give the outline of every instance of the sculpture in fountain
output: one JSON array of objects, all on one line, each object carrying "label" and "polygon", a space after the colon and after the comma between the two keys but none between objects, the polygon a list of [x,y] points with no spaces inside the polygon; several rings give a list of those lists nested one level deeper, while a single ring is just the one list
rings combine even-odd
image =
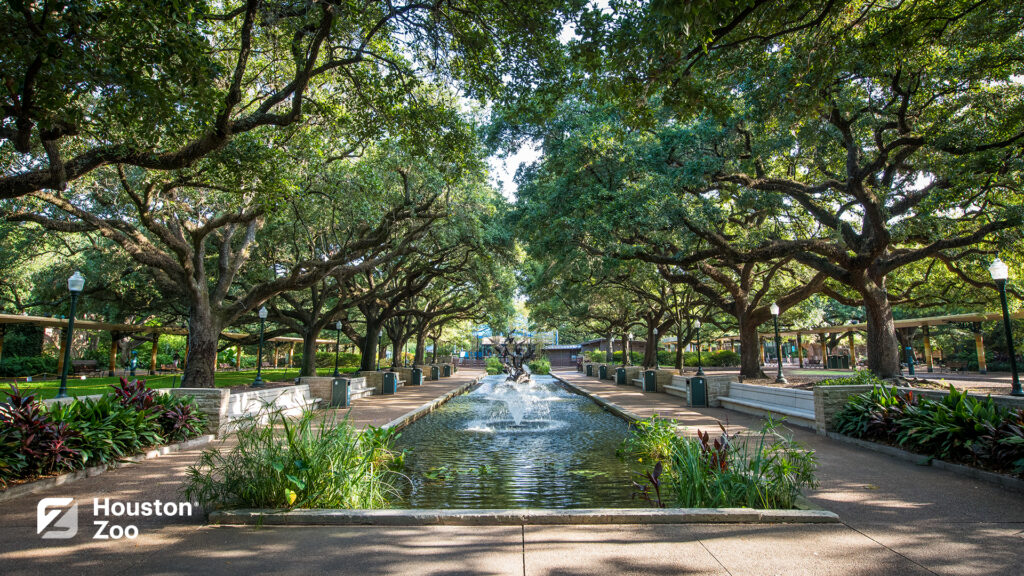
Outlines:
[{"label": "sculpture in fountain", "polygon": [[504,343],[495,346],[496,355],[503,364],[504,371],[507,375],[507,381],[512,381],[518,383],[528,381],[530,376],[528,371],[525,367],[526,363],[534,356],[534,349],[533,345],[527,345],[522,342],[516,342],[514,338],[508,336]]}]

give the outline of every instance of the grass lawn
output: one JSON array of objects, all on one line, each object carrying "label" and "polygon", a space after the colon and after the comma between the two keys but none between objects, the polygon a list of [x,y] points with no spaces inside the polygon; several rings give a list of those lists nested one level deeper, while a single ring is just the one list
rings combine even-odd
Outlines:
[{"label": "grass lawn", "polygon": [[[79,396],[104,393],[110,391],[110,386],[119,383],[119,377],[90,377],[85,379],[69,376],[67,388],[69,396]],[[255,377],[256,369],[236,372],[217,372],[214,383],[218,387],[230,387],[251,384]],[[37,393],[40,398],[54,398],[59,388],[59,379],[38,382],[20,382],[16,385],[23,391],[32,391]],[[181,373],[177,374],[161,374],[153,376],[137,376],[150,388],[164,388],[180,386]],[[263,369],[262,378],[268,383],[294,380],[299,374],[299,369]],[[317,370],[322,375],[333,374],[333,367]],[[346,367],[343,371],[353,371],[358,367]],[[3,384],[0,388],[5,391],[11,385]]]}]

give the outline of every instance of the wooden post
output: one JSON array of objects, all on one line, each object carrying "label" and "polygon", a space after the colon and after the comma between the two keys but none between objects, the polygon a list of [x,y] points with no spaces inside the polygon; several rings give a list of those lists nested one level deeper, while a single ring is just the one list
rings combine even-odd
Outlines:
[{"label": "wooden post", "polygon": [[64,361],[66,350],[66,343],[63,334],[64,328],[57,328],[57,335],[59,343],[59,350],[57,366],[57,376],[63,374]]},{"label": "wooden post", "polygon": [[977,353],[980,374],[987,374],[987,367],[985,355],[983,334],[979,331],[975,333],[975,338]]},{"label": "wooden post", "polygon": [[111,339],[111,343],[109,351],[108,364],[108,376],[113,376],[115,375],[118,346],[120,339],[120,334],[116,332],[110,332]]},{"label": "wooden post", "polygon": [[276,340],[273,344],[273,361],[272,365],[274,369],[278,369],[278,343]]},{"label": "wooden post", "polygon": [[827,359],[828,355],[827,344],[827,335],[824,333],[819,333],[820,342],[821,346],[821,361],[823,369],[828,370],[828,366]]},{"label": "wooden post", "polygon": [[152,345],[151,355],[150,362],[150,375],[155,375],[157,372],[157,359],[159,336],[161,336],[157,333],[154,333]]},{"label": "wooden post", "polygon": [[236,371],[240,371],[241,365],[242,348],[241,345],[236,345]]},{"label": "wooden post", "polygon": [[761,362],[762,366],[767,364],[766,357],[765,345],[765,341],[763,337],[759,337],[760,350]]},{"label": "wooden post", "polygon": [[924,352],[927,369],[929,373],[933,372],[933,359],[930,339],[929,326],[924,324],[923,329],[923,338]]},{"label": "wooden post", "polygon": [[799,368],[804,368],[804,354],[802,346],[802,335],[798,332],[796,336],[798,358]]},{"label": "wooden post", "polygon": [[854,340],[854,331],[851,330],[848,334],[848,342],[850,353],[850,364],[852,369],[856,370],[857,359]]},{"label": "wooden post", "polygon": [[288,368],[292,368],[293,366],[293,357],[295,345],[295,342],[292,342],[289,349],[288,356]]}]

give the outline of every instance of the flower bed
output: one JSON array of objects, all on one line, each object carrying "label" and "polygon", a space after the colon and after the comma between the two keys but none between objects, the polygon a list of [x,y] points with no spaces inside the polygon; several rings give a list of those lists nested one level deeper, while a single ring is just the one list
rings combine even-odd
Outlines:
[{"label": "flower bed", "polygon": [[1024,410],[999,407],[991,397],[982,399],[973,397],[950,386],[949,393],[937,400],[926,398],[909,391],[902,392],[896,388],[877,385],[869,392],[852,397],[835,419],[835,431],[851,437],[888,444],[933,458],[1024,477]]},{"label": "flower bed", "polygon": [[112,464],[154,446],[178,442],[201,435],[206,419],[196,410],[191,398],[160,394],[148,388],[140,381],[128,382],[122,378],[120,386],[113,386],[113,391],[98,398],[84,398],[46,406],[33,394],[24,394],[15,387],[10,388],[6,405],[0,405],[0,488],[6,488],[8,483],[79,470],[92,466]]}]

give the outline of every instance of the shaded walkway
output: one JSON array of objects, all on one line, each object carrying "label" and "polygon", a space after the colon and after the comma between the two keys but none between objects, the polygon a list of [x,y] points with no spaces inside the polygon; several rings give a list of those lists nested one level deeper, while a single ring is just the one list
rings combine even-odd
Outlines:
[{"label": "shaded walkway", "polygon": [[[728,525],[460,527],[295,527],[241,528],[204,526],[198,518],[183,522],[152,519],[139,523],[141,535],[135,541],[99,542],[82,535],[70,541],[41,541],[35,534],[35,505],[39,496],[171,498],[197,452],[179,454],[113,472],[3,505],[0,521],[0,574],[263,574],[499,574],[598,574],[846,574],[1021,574],[1024,563],[1024,497],[942,471],[914,465],[829,440],[796,428],[793,435],[818,451],[821,486],[809,496],[815,503],[839,513],[844,525]],[[582,377],[574,373],[559,374],[634,412],[677,418],[689,427],[712,427],[719,418],[735,427],[757,427],[757,419],[721,409],[688,409],[679,399]],[[371,397],[356,402],[351,415],[356,422],[380,424],[404,412],[416,393],[430,399],[476,375],[461,371],[456,377],[426,384],[419,390],[403,388],[397,397]]]}]

